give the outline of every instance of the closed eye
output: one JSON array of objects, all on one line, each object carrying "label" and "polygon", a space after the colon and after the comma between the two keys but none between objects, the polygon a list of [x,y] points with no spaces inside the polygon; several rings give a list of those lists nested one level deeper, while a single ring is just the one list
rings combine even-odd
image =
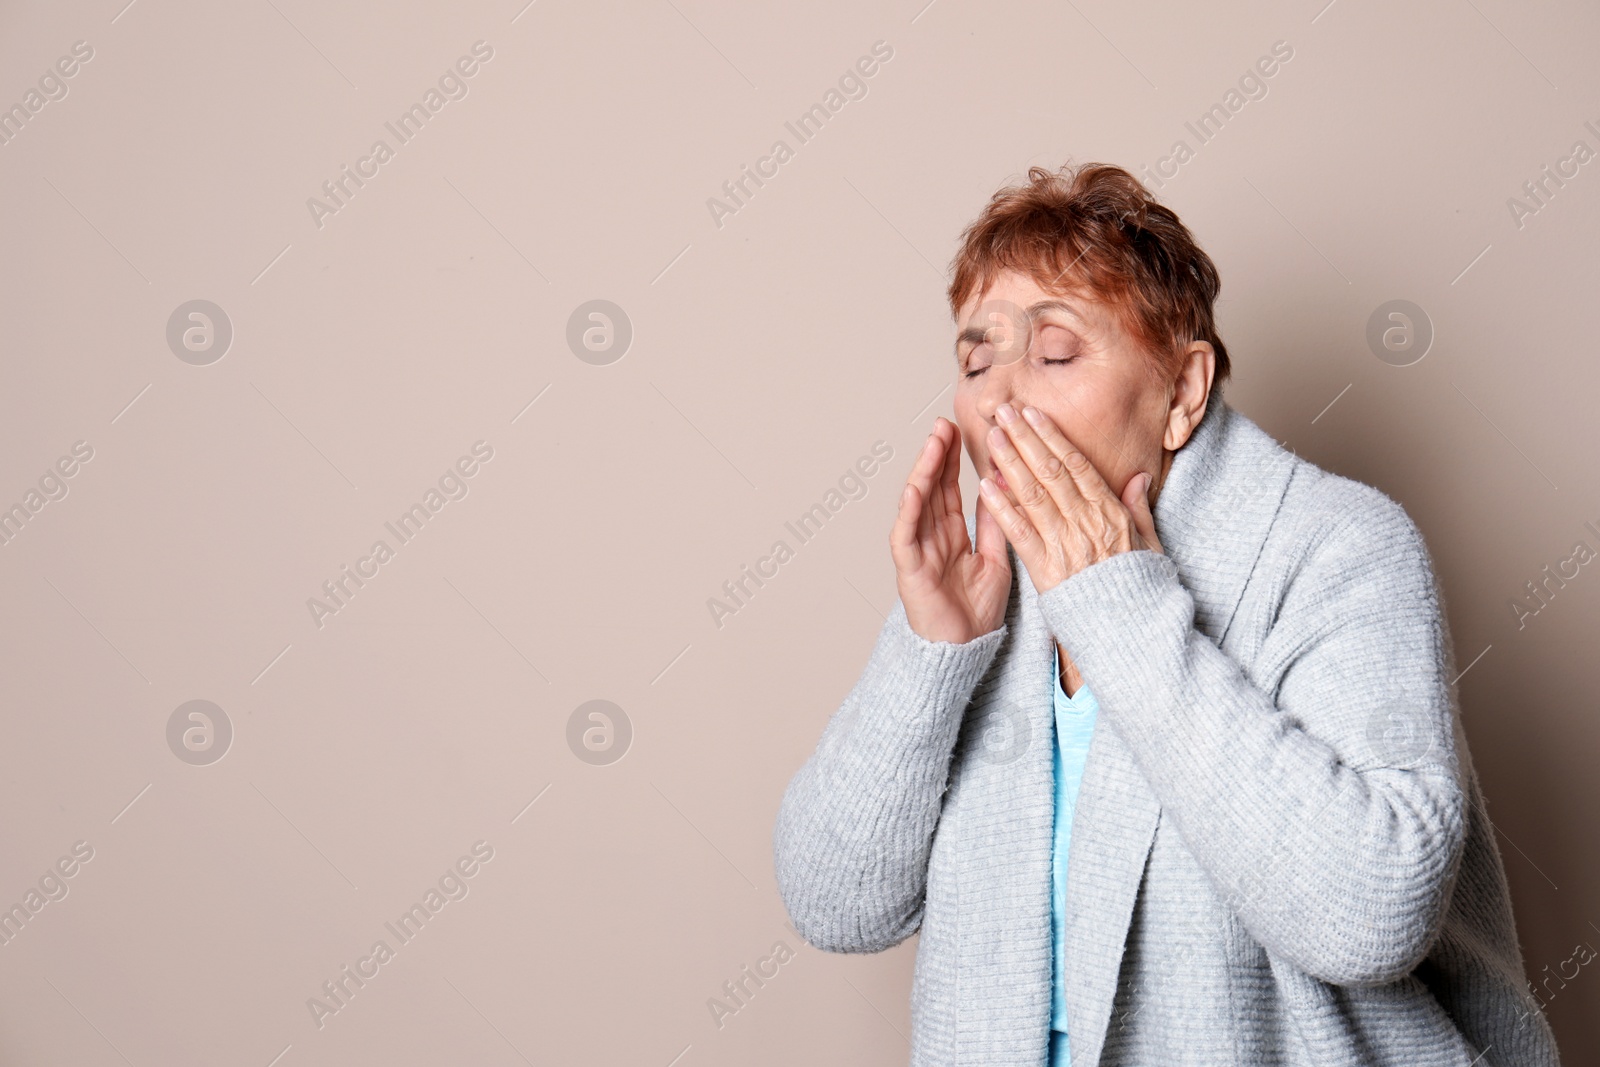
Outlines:
[{"label": "closed eye", "polygon": [[[1057,359],[1047,358],[1043,358],[1039,361],[1047,365],[1061,365],[1073,362],[1076,357],[1070,357]],[[963,373],[963,378],[970,379],[975,377],[985,371],[988,367],[981,367],[974,370]]]}]

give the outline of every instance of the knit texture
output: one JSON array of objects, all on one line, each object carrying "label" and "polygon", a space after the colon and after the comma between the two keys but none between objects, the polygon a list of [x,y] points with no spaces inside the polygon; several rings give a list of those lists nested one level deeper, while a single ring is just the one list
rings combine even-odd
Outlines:
[{"label": "knit texture", "polygon": [[1291,1067],[1557,1067],[1556,1043],[1525,982],[1503,867],[1458,717],[1454,658],[1431,560],[1419,531],[1393,499],[1293,456],[1214,393],[1203,421],[1175,457],[1153,515],[1165,553],[1130,551],[1093,565],[1040,595],[1012,549],[1013,590],[1001,628],[963,644],[925,641],[896,602],[858,681],[783,794],[773,837],[777,886],[797,932],[828,952],[879,952],[917,933],[911,1065],[1046,1065],[1051,993],[1052,653],[1059,639],[1098,698],[1100,711],[1073,817],[1065,914],[1066,998],[1073,1065],[1287,1065]]}]

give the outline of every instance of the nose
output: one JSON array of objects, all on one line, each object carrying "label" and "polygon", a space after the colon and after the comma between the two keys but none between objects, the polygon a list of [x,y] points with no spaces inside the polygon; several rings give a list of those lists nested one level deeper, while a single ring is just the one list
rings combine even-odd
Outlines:
[{"label": "nose", "polygon": [[1005,301],[999,301],[993,308],[981,309],[977,319],[991,324],[987,339],[993,350],[991,363],[982,375],[982,384],[977,401],[977,410],[991,427],[997,425],[996,408],[1009,401],[1020,410],[1024,398],[1019,396],[1019,373],[1027,368],[1029,354],[1035,342],[1035,330],[1026,312]]},{"label": "nose", "polygon": [[996,411],[1001,404],[1009,402],[1017,409],[1021,409],[1022,401],[1018,394],[1016,375],[1018,363],[1006,365],[992,365],[982,374],[982,384],[975,406],[978,413],[985,421],[988,428],[999,425]]}]

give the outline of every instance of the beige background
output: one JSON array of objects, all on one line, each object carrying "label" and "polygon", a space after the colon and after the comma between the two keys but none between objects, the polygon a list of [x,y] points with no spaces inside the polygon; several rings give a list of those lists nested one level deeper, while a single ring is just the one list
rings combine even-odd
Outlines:
[{"label": "beige background", "polygon": [[[859,673],[895,592],[885,537],[912,453],[952,400],[945,270],[960,230],[1000,184],[1069,159],[1152,165],[1280,39],[1294,56],[1158,193],[1197,233],[1225,277],[1220,326],[1236,362],[1229,400],[1301,455],[1397,497],[1428,535],[1449,603],[1469,735],[1506,861],[1530,976],[1552,975],[1581,942],[1600,946],[1595,775],[1600,569],[1589,567],[1521,630],[1507,602],[1600,522],[1594,333],[1600,163],[1590,163],[1519,229],[1506,201],[1600,126],[1599,14],[1583,3],[1113,4],[833,3],[784,9],[698,0],[360,5],[98,1],[6,6],[0,17],[0,106],[15,104],[80,39],[94,55],[0,152],[4,389],[0,396],[0,506],[16,504],[78,440],[94,455],[0,552],[5,743],[0,746],[0,905],[16,904],[78,840],[95,853],[0,953],[0,1063],[121,1064],[877,1064],[906,1062],[914,940],[876,957],[819,954],[788,931],[771,872],[771,826],[782,789]],[[480,839],[495,851],[453,901],[319,1029],[307,1004]],[[494,458],[321,629],[306,605],[480,440]],[[480,39],[494,57],[320,229],[307,205]],[[1438,333],[1425,359],[1403,368],[1379,361],[1363,339],[1369,315],[1391,298],[1419,303]],[[1570,1064],[1600,1051],[1600,976],[1591,965],[1556,991],[1548,1010]],[[635,331],[624,358],[603,366],[580,361],[566,343],[568,317],[593,298],[616,302]],[[167,318],[190,299],[215,301],[235,330],[222,359],[195,367],[167,347]],[[235,733],[223,759],[195,767],[168,748],[168,718],[196,698],[221,706]],[[622,760],[594,767],[568,747],[568,718],[595,698],[623,708],[634,734]],[[881,439],[894,456],[809,545],[784,530]],[[807,145],[784,130],[880,39],[894,55]],[[719,229],[705,202],[781,137],[795,155]],[[782,537],[796,555],[719,629],[706,602]],[[720,1028],[707,1001],[782,941],[796,954]]]}]

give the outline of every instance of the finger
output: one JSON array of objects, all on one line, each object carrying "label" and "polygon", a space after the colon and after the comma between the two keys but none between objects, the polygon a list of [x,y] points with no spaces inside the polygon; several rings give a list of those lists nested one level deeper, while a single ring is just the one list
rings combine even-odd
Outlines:
[{"label": "finger", "polygon": [[[930,435],[930,444],[934,451],[931,456],[919,456],[919,462],[927,462],[926,470],[920,470],[917,485],[923,506],[917,518],[916,536],[923,547],[938,546],[948,547],[950,535],[950,496],[943,484],[949,462],[954,459],[959,473],[959,451],[947,440],[956,427],[941,417],[937,419]],[[965,543],[964,519],[959,516],[960,500],[957,492],[955,503],[956,511],[954,521],[962,525],[961,538]]]},{"label": "finger", "polygon": [[916,533],[920,513],[923,509],[920,493],[915,485],[908,481],[903,490],[890,536],[891,557],[898,572],[908,574],[913,573],[922,568],[924,557],[922,544]]},{"label": "finger", "polygon": [[[983,501],[1024,564],[1033,573],[1041,573],[1044,554],[1044,546],[1038,531],[1024,509],[1008,499],[992,479],[985,477],[980,480],[980,491],[984,494]],[[1008,481],[1012,475],[1005,471]]]},{"label": "finger", "polygon": [[[990,452],[1005,477],[1011,496],[1028,515],[1033,526],[1042,535],[1049,537],[1064,523],[1065,516],[1079,514],[1084,506],[1059,460],[1052,457],[1044,462],[1055,469],[1041,476],[1018,450],[1013,439],[1002,425],[990,431]],[[1047,486],[1044,481],[1047,477],[1054,484]]]},{"label": "finger", "polygon": [[1048,414],[1033,406],[1024,406],[1022,413],[1023,418],[1012,423],[1013,436],[1024,442],[1030,437],[1035,438],[1058,459],[1072,480],[1076,498],[1089,502],[1107,503],[1118,497],[1084,453],[1076,447]]},{"label": "finger", "polygon": [[[924,527],[930,525],[927,502],[933,487],[934,474],[942,457],[940,453],[940,442],[935,434],[931,434],[914,462],[903,492],[895,524],[891,532],[891,548],[899,565],[905,551],[926,538]],[[922,563],[920,549],[913,555],[906,555],[904,559],[911,570]]]},{"label": "finger", "polygon": [[1009,558],[1006,550],[1007,539],[1004,531],[988,506],[987,501],[981,495],[975,506],[977,539],[976,548],[978,554],[982,555],[1004,568],[1009,569]]},{"label": "finger", "polygon": [[[959,480],[961,468],[962,439],[959,427],[940,417],[935,425],[942,438],[947,433],[952,439],[947,446],[941,476],[942,504],[942,516],[954,539],[964,552],[970,551],[970,543],[967,538]],[[948,422],[949,430],[945,431],[944,427]]]},{"label": "finger", "polygon": [[[1019,416],[1008,423],[1001,419],[1001,429],[1013,452],[1027,469],[1028,476],[1014,484],[1017,498],[1033,511],[1041,531],[1049,529],[1049,524],[1056,521],[1051,511],[1063,517],[1082,514],[1086,506],[1076,482],[1067,469],[1063,459]],[[1011,471],[1006,469],[1007,481],[1011,481]],[[1004,452],[1003,446],[996,451]]]},{"label": "finger", "polygon": [[1130,478],[1121,498],[1124,505],[1128,508],[1136,529],[1146,546],[1158,552],[1164,552],[1156,533],[1153,516],[1148,500],[1148,488],[1152,479],[1150,475],[1144,472],[1139,472]]},{"label": "finger", "polygon": [[930,435],[931,454],[920,457],[919,464],[925,464],[920,473],[918,487],[922,495],[923,507],[918,523],[918,537],[926,543],[932,543],[943,523],[943,514],[946,505],[941,485],[942,471],[948,452],[948,448],[937,421]]},{"label": "finger", "polygon": [[918,484],[923,494],[924,507],[918,523],[918,536],[927,543],[936,543],[946,525],[948,502],[943,486],[944,469],[951,451],[947,442],[942,419],[937,419],[930,435],[935,451],[930,460],[924,484]]}]

